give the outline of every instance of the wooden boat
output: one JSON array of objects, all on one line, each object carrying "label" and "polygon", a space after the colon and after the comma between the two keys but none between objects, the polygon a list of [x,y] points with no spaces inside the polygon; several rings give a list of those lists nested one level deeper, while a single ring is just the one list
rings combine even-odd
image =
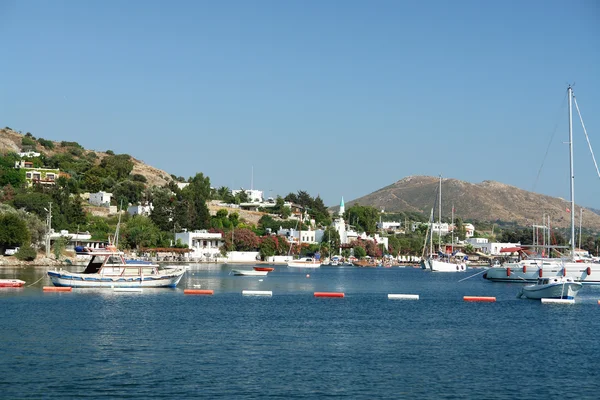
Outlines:
[{"label": "wooden boat", "polygon": [[576,282],[572,277],[547,277],[543,278],[539,278],[537,283],[533,285],[528,285],[522,288],[518,296],[519,297],[525,297],[531,299],[574,299],[580,289],[584,285],[580,282]]},{"label": "wooden boat", "polygon": [[61,270],[48,271],[48,276],[55,286],[79,288],[130,288],[153,287],[176,287],[187,269],[182,267],[166,268],[160,268],[158,264],[137,260],[126,260],[123,252],[117,250],[115,246],[110,245],[104,248],[90,250],[91,259],[83,272],[70,272]]},{"label": "wooden boat", "polygon": [[256,266],[252,268],[256,271],[265,271],[270,272],[274,271],[275,268],[271,267],[260,267]]},{"label": "wooden boat", "polygon": [[21,287],[27,282],[17,279],[0,279],[0,288],[8,288]]},{"label": "wooden boat", "polygon": [[233,268],[232,273],[237,276],[265,276],[267,275],[269,271],[249,270],[240,270],[234,269]]}]

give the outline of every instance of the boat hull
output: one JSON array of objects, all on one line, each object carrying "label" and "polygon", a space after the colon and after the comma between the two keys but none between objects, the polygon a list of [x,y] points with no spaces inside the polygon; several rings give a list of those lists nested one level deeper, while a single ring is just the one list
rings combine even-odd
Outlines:
[{"label": "boat hull", "polygon": [[319,263],[299,262],[297,262],[291,261],[287,263],[287,266],[293,268],[318,268],[322,265]]},{"label": "boat hull", "polygon": [[575,262],[559,263],[552,263],[546,262],[541,267],[534,264],[511,264],[506,266],[492,267],[487,270],[483,277],[488,280],[496,282],[536,282],[540,276],[540,270],[543,277],[551,277],[568,276],[574,278],[575,281],[591,285],[600,285],[600,264],[596,263],[579,263]]},{"label": "boat hull", "polygon": [[83,288],[145,288],[176,287],[179,282],[185,273],[185,269],[178,269],[173,271],[167,271],[163,274],[155,276],[134,276],[130,277],[118,276],[110,276],[95,274],[82,274],[59,271],[49,271],[48,275],[54,286],[62,287]]},{"label": "boat hull", "polygon": [[567,283],[561,283],[542,285],[534,285],[526,286],[522,288],[521,296],[531,299],[540,299],[544,298],[555,299],[574,299],[578,292],[581,288],[583,284],[576,282],[571,282]]},{"label": "boat hull", "polygon": [[253,270],[232,270],[233,274],[237,276],[265,276],[267,275],[269,271]]},{"label": "boat hull", "polygon": [[427,262],[429,269],[434,272],[466,272],[466,263],[459,264],[451,262],[439,261],[440,260],[429,259]]},{"label": "boat hull", "polygon": [[0,288],[9,288],[22,287],[26,282],[21,280],[15,279],[0,279]]}]

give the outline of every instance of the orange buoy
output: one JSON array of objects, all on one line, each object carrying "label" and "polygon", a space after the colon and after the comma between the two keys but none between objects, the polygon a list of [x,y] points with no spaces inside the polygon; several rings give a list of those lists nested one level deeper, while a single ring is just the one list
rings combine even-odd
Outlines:
[{"label": "orange buoy", "polygon": [[314,292],[314,297],[331,297],[342,298],[345,296],[343,292]]},{"label": "orange buoy", "polygon": [[526,265],[523,265],[523,273],[526,273],[527,268]]},{"label": "orange buoy", "polygon": [[213,290],[209,290],[191,289],[185,289],[184,292],[184,294],[197,295],[213,295],[214,293],[214,291]]},{"label": "orange buoy", "polygon": [[476,296],[464,296],[463,299],[464,301],[473,302],[494,302],[496,301],[496,297]]},{"label": "orange buoy", "polygon": [[586,270],[587,274],[587,275],[591,275],[591,267],[588,266]]},{"label": "orange buoy", "polygon": [[70,292],[72,291],[72,287],[60,287],[48,286],[44,286],[43,289],[44,292]]},{"label": "orange buoy", "polygon": [[539,274],[540,279],[543,275],[543,270],[540,268],[538,272]]},{"label": "orange buoy", "polygon": [[506,270],[507,277],[510,277],[511,273],[511,271],[510,267],[507,267]]}]

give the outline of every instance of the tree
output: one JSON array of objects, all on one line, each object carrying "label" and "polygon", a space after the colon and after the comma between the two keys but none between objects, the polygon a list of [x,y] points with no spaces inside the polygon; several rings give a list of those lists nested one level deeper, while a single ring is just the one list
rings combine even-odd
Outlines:
[{"label": "tree", "polygon": [[235,250],[240,251],[254,251],[259,248],[260,242],[259,237],[251,230],[246,228],[234,229],[233,238],[234,236],[233,242]]},{"label": "tree", "polygon": [[103,168],[106,172],[108,176],[112,176],[118,181],[126,179],[130,174],[133,169],[134,165],[133,161],[131,161],[131,156],[124,154],[120,154],[118,155],[108,156],[102,159],[100,163],[100,168]]},{"label": "tree", "polygon": [[152,221],[148,217],[140,215],[136,215],[128,221],[124,230],[123,236],[127,245],[131,248],[139,249],[141,247],[149,247],[154,246],[157,240],[159,231]]},{"label": "tree", "polygon": [[210,183],[210,179],[201,173],[197,173],[194,177],[190,179],[190,184],[182,190],[182,195],[187,202],[187,219],[186,223],[190,229],[207,229],[210,225],[210,214],[206,202],[210,197],[211,192]]},{"label": "tree", "polygon": [[150,197],[153,205],[153,209],[150,218],[157,227],[162,231],[170,231],[174,229],[175,225],[174,216],[176,201],[176,197],[169,189],[163,188],[153,188],[150,193]]},{"label": "tree", "polygon": [[19,247],[30,242],[30,234],[25,221],[15,214],[9,213],[0,215],[0,247],[4,248],[9,247]]},{"label": "tree", "polygon": [[349,208],[345,213],[345,219],[351,224],[355,226],[357,230],[366,232],[368,234],[372,234],[376,232],[376,227],[380,214],[379,210],[373,207],[369,206],[361,206],[357,204]]}]

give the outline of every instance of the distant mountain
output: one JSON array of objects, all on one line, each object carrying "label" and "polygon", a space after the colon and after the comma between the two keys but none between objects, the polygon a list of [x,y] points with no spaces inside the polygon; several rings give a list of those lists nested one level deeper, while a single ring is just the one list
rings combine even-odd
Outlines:
[{"label": "distant mountain", "polygon": [[[448,218],[454,205],[455,215],[465,220],[515,222],[523,227],[542,223],[543,214],[550,215],[551,226],[564,228],[570,226],[570,215],[567,210],[570,204],[563,199],[548,196],[526,191],[513,186],[491,181],[474,184],[454,179],[442,178],[442,216]],[[365,196],[346,203],[346,208],[356,204],[372,206],[390,212],[420,212],[428,217],[431,209],[437,201],[438,177],[422,176],[410,176]],[[600,216],[596,210],[585,210],[582,226],[600,232]],[[578,226],[578,207],[576,217]]]}]

